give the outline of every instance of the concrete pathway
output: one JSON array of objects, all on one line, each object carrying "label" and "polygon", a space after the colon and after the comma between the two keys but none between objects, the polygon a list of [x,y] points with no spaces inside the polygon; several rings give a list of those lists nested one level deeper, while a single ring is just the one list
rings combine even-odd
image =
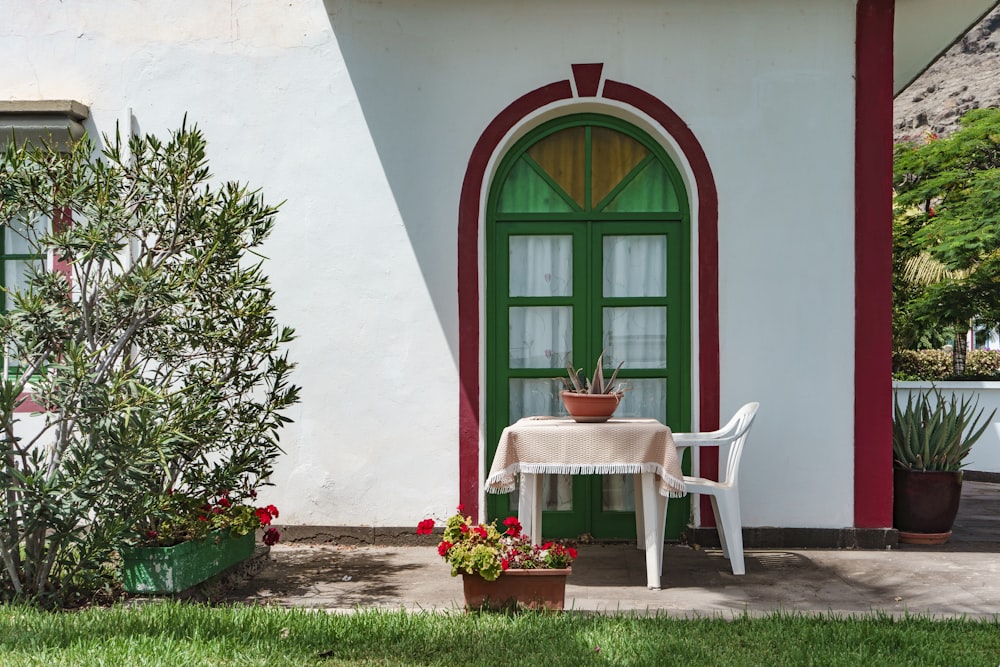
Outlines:
[{"label": "concrete pathway", "polygon": [[[887,551],[833,550],[753,550],[746,553],[747,575],[734,577],[719,550],[668,545],[664,556],[663,590],[651,591],[645,587],[645,556],[632,545],[584,545],[567,584],[566,608],[591,612],[661,613],[673,616],[725,616],[787,612],[854,614],[873,612],[931,615],[938,618],[959,616],[1000,618],[1000,484],[965,481],[961,510],[950,543],[936,547],[903,545]],[[275,545],[262,571],[227,595],[226,601],[322,609],[347,612],[360,608],[423,610],[461,610],[463,601],[461,577],[453,578],[433,546],[342,546],[295,543]]]}]

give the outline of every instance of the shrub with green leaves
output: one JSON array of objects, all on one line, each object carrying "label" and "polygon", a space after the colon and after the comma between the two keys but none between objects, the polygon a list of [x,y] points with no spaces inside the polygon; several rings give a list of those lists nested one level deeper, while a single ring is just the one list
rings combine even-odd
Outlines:
[{"label": "shrub with green leaves", "polygon": [[[202,132],[183,126],[164,142],[153,136],[107,139],[100,153],[89,139],[64,152],[54,148],[10,145],[0,156],[0,224],[34,256],[57,261],[35,261],[19,282],[7,281],[7,308],[0,317],[0,335],[9,371],[0,378],[0,597],[62,602],[101,583],[98,575],[116,547],[146,531],[164,493],[173,490],[208,499],[225,490],[247,495],[266,480],[279,453],[278,430],[289,420],[282,412],[298,400],[298,388],[288,381],[292,366],[283,350],[294,331],[275,322],[272,291],[258,249],[273,228],[277,209],[264,203],[261,194],[235,182],[214,182],[208,167]],[[45,409],[39,430],[28,430],[16,410],[29,396]]]},{"label": "shrub with green leaves", "polygon": [[936,348],[926,350],[902,350],[893,353],[893,379],[909,381],[976,380],[1000,380],[1000,350],[968,350],[964,375],[954,377],[951,353]]},{"label": "shrub with green leaves", "polygon": [[973,445],[991,423],[997,410],[993,411],[982,421],[984,409],[978,409],[978,400],[968,397],[960,400],[953,393],[947,401],[937,388],[909,395],[903,408],[897,400],[894,406],[893,435],[894,466],[909,470],[940,471],[956,471],[960,470]]}]

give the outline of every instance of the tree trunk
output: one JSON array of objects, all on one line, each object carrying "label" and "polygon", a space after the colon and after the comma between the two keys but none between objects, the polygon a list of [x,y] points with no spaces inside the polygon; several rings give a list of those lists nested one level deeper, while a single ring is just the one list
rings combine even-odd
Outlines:
[{"label": "tree trunk", "polygon": [[[953,371],[953,375],[957,377],[961,376],[965,374],[967,346],[967,340],[962,324],[956,325],[956,332],[952,351]],[[961,335],[957,332],[964,331]]]}]

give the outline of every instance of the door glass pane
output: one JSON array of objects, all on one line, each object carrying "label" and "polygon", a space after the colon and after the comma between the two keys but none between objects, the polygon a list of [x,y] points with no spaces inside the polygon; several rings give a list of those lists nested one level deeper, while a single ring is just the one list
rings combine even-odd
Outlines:
[{"label": "door glass pane", "polygon": [[656,307],[628,307],[604,308],[604,338],[605,364],[609,367],[616,367],[621,361],[625,362],[623,368],[666,369],[666,347],[667,315],[665,305]]},{"label": "door glass pane", "polygon": [[600,202],[649,154],[649,150],[635,139],[610,128],[593,127],[591,131],[592,151],[592,202],[596,205]]},{"label": "door glass pane", "polygon": [[4,284],[8,292],[4,292],[4,307],[7,312],[12,308],[12,298],[9,292],[16,291],[22,291],[26,288],[28,274],[30,269],[41,270],[43,265],[41,260],[7,260],[3,262],[4,266]]},{"label": "door glass pane", "polygon": [[568,306],[541,306],[537,307],[509,307],[509,368],[563,368],[572,351],[572,308]]},{"label": "door glass pane", "polygon": [[619,407],[615,414],[616,417],[653,418],[666,425],[667,384],[666,378],[652,378],[640,379],[635,378],[627,380],[628,391],[626,391]]},{"label": "door glass pane", "polygon": [[604,209],[605,212],[679,212],[679,206],[677,194],[663,165],[656,161],[650,161],[615,197]]},{"label": "door glass pane", "polygon": [[513,167],[502,188],[498,207],[498,211],[511,213],[524,212],[568,212],[573,210],[572,206],[563,198],[562,194],[540,175],[526,158],[522,158]]},{"label": "door glass pane", "polygon": [[542,378],[510,378],[509,383],[509,420],[511,424],[524,417],[533,416],[566,416],[559,393],[562,388],[562,382],[556,379]]},{"label": "door glass pane", "polygon": [[[573,507],[572,499],[573,477],[569,475],[551,475],[543,475],[542,486],[542,505],[543,511],[572,511]],[[520,479],[517,479],[515,491],[509,494],[509,508],[512,513],[516,513],[519,507],[519,489]]]},{"label": "door glass pane", "polygon": [[629,474],[602,475],[602,510],[607,511],[635,511],[634,485],[634,474]]},{"label": "door glass pane", "polygon": [[31,243],[47,230],[48,221],[45,217],[39,216],[34,217],[30,221],[23,217],[16,216],[4,228],[4,252],[9,255],[16,254],[31,254],[37,251]]},{"label": "door glass pane", "polygon": [[585,135],[586,131],[584,127],[572,127],[554,133],[540,140],[528,149],[528,153],[545,173],[556,182],[567,195],[576,203],[579,208],[583,208],[586,176],[585,167],[585,152],[586,148]]},{"label": "door glass pane", "polygon": [[509,295],[513,297],[531,297],[572,296],[572,236],[511,236],[509,240]]},{"label": "door glass pane", "polygon": [[659,297],[666,296],[667,283],[666,273],[667,240],[665,235],[645,236],[605,236],[603,240],[603,296],[608,297]]}]

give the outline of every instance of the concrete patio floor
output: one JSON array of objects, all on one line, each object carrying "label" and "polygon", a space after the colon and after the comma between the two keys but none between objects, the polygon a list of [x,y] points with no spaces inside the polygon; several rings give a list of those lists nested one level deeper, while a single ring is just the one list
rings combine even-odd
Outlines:
[{"label": "concrete patio floor", "polygon": [[[859,614],[874,612],[929,615],[938,618],[962,616],[981,618],[1000,617],[1000,484],[965,481],[959,516],[950,542],[942,546],[905,546],[883,551],[800,549],[746,551],[747,574],[736,577],[718,550],[668,544],[665,553],[661,591],[645,588],[645,556],[631,544],[593,544],[579,546],[580,554],[566,585],[566,608],[580,611],[658,613],[674,616],[731,616],[776,612]],[[350,612],[357,609],[458,610],[463,606],[462,578],[452,576],[433,546],[343,546],[323,544],[293,543],[272,546],[270,557],[258,573],[227,594],[223,601]]]}]

